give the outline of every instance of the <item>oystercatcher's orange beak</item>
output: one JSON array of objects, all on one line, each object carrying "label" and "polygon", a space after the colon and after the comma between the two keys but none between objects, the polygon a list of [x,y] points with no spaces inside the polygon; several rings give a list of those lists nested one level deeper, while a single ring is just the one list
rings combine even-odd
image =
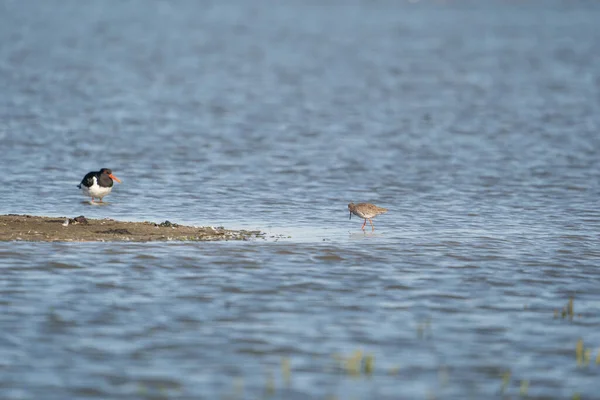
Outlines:
[{"label": "oystercatcher's orange beak", "polygon": [[109,174],[109,177],[114,180],[120,183],[121,183],[121,180],[117,178],[117,177],[112,174]]}]

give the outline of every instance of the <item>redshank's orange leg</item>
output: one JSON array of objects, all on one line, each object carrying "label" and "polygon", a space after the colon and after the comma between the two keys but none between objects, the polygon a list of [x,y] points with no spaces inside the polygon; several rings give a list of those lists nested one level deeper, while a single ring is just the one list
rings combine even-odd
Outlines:
[{"label": "redshank's orange leg", "polygon": [[365,219],[363,224],[361,228],[363,230],[364,230],[367,220],[368,219]]},{"label": "redshank's orange leg", "polygon": [[369,221],[372,227],[372,231],[374,231],[374,227],[373,223],[371,219],[369,219]]}]

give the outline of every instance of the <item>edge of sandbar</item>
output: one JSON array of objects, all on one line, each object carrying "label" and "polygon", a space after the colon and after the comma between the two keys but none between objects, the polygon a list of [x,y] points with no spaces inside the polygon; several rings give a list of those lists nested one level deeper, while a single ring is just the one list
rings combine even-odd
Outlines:
[{"label": "edge of sandbar", "polygon": [[151,242],[184,241],[188,242],[246,240],[264,238],[265,233],[259,231],[243,230],[231,230],[220,227],[200,227],[180,225],[167,220],[161,223],[147,222],[135,222],[119,221],[111,219],[89,219],[83,216],[71,218],[10,214],[0,216],[0,241],[63,242]]}]

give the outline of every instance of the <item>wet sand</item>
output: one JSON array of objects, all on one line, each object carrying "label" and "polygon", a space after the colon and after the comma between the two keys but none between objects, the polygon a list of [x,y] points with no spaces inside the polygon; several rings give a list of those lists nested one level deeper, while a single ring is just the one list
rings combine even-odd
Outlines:
[{"label": "wet sand", "polygon": [[68,242],[123,241],[139,242],[162,241],[202,241],[247,240],[264,236],[260,231],[235,230],[229,230],[222,228],[185,226],[165,221],[161,223],[145,222],[127,222],[108,219],[88,219],[82,216],[72,218],[64,217],[46,217],[8,214],[10,215],[0,215],[0,241]]}]

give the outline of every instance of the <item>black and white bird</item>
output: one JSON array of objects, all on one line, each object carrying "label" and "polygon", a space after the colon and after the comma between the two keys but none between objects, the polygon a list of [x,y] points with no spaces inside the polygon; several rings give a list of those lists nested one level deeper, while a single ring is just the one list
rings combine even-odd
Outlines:
[{"label": "black and white bird", "polygon": [[94,203],[94,198],[98,198],[100,203],[104,201],[102,199],[112,191],[113,184],[113,180],[121,183],[120,179],[113,175],[111,169],[103,168],[95,172],[90,172],[85,175],[78,187],[78,188],[82,190],[85,196],[91,197],[91,202]]}]

